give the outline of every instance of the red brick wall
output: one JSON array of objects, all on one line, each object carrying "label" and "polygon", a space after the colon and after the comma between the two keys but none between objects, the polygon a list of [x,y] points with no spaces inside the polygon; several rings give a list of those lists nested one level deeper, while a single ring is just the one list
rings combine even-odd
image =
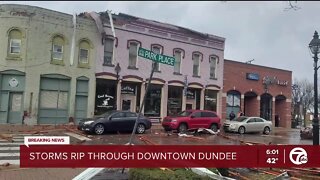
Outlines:
[{"label": "red brick wall", "polygon": [[[272,78],[276,76],[278,80],[283,81],[288,81],[287,86],[283,86],[275,84],[270,85],[268,89],[268,93],[275,98],[275,97],[279,95],[283,95],[287,100],[291,100],[292,71],[290,71],[267,67],[227,60],[224,60],[224,72],[223,93],[227,94],[226,93],[230,90],[237,90],[243,95],[247,92],[253,92],[260,96],[265,92],[263,82],[263,78],[267,76]],[[291,115],[290,103],[284,100],[283,104],[277,104],[273,101],[273,116],[272,118],[274,123],[274,117],[275,113],[281,113],[280,127],[290,127],[291,121]],[[256,102],[252,103],[246,104],[246,109],[250,108],[249,115],[260,115],[260,101],[256,99]],[[250,80],[246,79],[246,73],[254,73],[259,75],[259,81]],[[222,118],[226,118],[226,97],[224,97],[222,103],[223,110],[222,114]],[[241,107],[243,110],[243,100],[245,99],[241,99]]]}]

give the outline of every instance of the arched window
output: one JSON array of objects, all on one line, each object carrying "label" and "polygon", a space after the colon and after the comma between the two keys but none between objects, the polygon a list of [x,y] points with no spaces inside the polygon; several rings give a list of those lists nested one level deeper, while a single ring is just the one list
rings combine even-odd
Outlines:
[{"label": "arched window", "polygon": [[[155,44],[153,45],[151,45],[151,47],[152,51],[158,54],[162,54],[163,52],[163,46]],[[160,67],[159,63],[155,63],[155,67],[156,65],[155,70],[156,71],[160,72],[158,71],[160,71]]]},{"label": "arched window", "polygon": [[217,58],[216,56],[210,56],[210,61],[209,59],[210,65],[210,79],[215,79],[217,78],[216,75]]},{"label": "arched window", "polygon": [[136,68],[137,62],[137,57],[138,57],[137,55],[138,51],[139,43],[135,42],[129,42],[129,68]]},{"label": "arched window", "polygon": [[106,38],[104,42],[104,64],[102,65],[112,65],[113,55],[114,43],[114,39],[110,38]]},{"label": "arched window", "polygon": [[63,59],[63,53],[64,49],[65,41],[63,37],[59,35],[57,35],[53,37],[52,42],[52,60],[57,60],[62,61]]},{"label": "arched window", "polygon": [[179,50],[175,50],[174,53],[175,60],[174,69],[174,73],[179,74],[181,73],[181,66],[182,52]]},{"label": "arched window", "polygon": [[22,35],[21,31],[17,29],[12,29],[9,33],[9,43],[8,47],[9,51],[8,50],[10,56],[11,55],[20,55],[21,51],[21,47]]},{"label": "arched window", "polygon": [[200,73],[200,54],[196,53],[194,53],[192,58],[193,62],[193,76],[201,76],[199,75]]},{"label": "arched window", "polygon": [[81,40],[79,46],[79,63],[82,64],[89,64],[90,46],[89,42],[86,40]]}]

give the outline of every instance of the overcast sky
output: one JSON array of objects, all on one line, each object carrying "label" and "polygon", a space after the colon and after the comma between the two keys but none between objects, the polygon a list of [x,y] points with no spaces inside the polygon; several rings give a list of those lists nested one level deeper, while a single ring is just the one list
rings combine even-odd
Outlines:
[{"label": "overcast sky", "polygon": [[75,13],[95,11],[98,12],[110,10],[115,13],[125,13],[131,15],[185,27],[201,32],[216,35],[226,38],[225,54],[225,59],[228,59],[243,62],[254,59],[253,64],[268,66],[282,69],[291,70],[294,78],[302,79],[306,78],[313,83],[313,58],[307,46],[311,40],[315,30],[320,31],[320,2],[307,2],[299,1],[296,5],[302,9],[284,11],[288,7],[288,1],[266,2],[235,2],[231,1],[223,2],[222,1],[212,2],[131,2],[90,1],[69,1],[56,2],[50,1],[16,1],[12,2],[6,1],[2,1],[1,3],[21,4],[37,6],[71,14]]}]

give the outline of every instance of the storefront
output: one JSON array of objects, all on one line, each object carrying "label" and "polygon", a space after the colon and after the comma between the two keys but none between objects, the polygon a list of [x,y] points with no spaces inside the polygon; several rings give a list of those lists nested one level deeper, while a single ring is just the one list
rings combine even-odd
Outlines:
[{"label": "storefront", "polygon": [[222,119],[228,119],[231,111],[232,111],[236,114],[241,110],[245,116],[255,116],[264,118],[264,119],[272,121],[274,126],[285,127],[291,127],[291,88],[292,72],[285,70],[262,66],[238,62],[236,61],[225,60],[224,71],[224,82],[222,112]]},{"label": "storefront", "polygon": [[129,82],[122,82],[121,85],[121,109],[123,110],[127,110],[133,112],[137,112],[139,111],[140,103],[140,97],[141,87],[141,83]]},{"label": "storefront", "polygon": [[96,91],[95,110],[95,114],[101,114],[108,111],[113,110],[116,108],[116,103],[115,99],[116,95],[117,81],[97,78],[96,81]]},{"label": "storefront", "polygon": [[207,90],[206,88],[205,93],[204,109],[207,110],[213,111],[217,112],[217,103],[218,91],[214,90]]},{"label": "storefront", "polygon": [[150,117],[161,117],[161,107],[162,87],[164,86],[156,84],[151,84],[147,93],[145,102],[144,111],[144,115]]},{"label": "storefront", "polygon": [[170,115],[175,115],[180,112],[182,111],[182,97],[183,87],[175,86],[168,86],[168,100],[167,111],[167,115],[172,116]]},{"label": "storefront", "polygon": [[0,72],[0,124],[4,124],[8,123],[15,124],[22,124],[23,108],[25,85],[25,73],[19,71],[13,70],[6,70],[8,71],[4,71]]}]

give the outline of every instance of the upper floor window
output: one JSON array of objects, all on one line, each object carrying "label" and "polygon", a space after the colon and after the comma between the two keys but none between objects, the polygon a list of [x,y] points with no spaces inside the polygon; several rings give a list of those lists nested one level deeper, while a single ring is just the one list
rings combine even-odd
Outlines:
[{"label": "upper floor window", "polygon": [[200,63],[200,55],[196,53],[194,53],[193,56],[193,76],[199,76],[200,72],[199,74],[200,70],[200,65],[199,67]]},{"label": "upper floor window", "polygon": [[[159,46],[155,45],[152,46],[152,51],[158,54],[162,54],[163,49]],[[160,71],[160,64],[158,63],[154,63],[155,69],[155,71]]]},{"label": "upper floor window", "polygon": [[84,40],[82,40],[79,45],[79,63],[82,64],[88,64],[89,62],[89,53],[90,45],[88,41]]},{"label": "upper floor window", "polygon": [[9,33],[9,54],[19,55],[21,53],[21,49],[22,33],[17,29],[12,29]]},{"label": "upper floor window", "polygon": [[113,54],[114,44],[114,40],[110,38],[106,38],[105,40],[104,49],[104,65],[112,65]]},{"label": "upper floor window", "polygon": [[217,57],[213,56],[211,56],[210,59],[210,77],[211,79],[215,79],[216,77],[216,71],[217,61]]},{"label": "upper floor window", "polygon": [[137,59],[138,55],[137,57],[138,49],[138,43],[134,42],[130,42],[129,47],[129,68],[136,68],[137,63]]},{"label": "upper floor window", "polygon": [[181,72],[181,62],[182,52],[177,50],[177,51],[174,52],[175,61],[174,68],[174,73],[180,74]]},{"label": "upper floor window", "polygon": [[54,37],[52,43],[52,59],[55,60],[63,60],[63,50],[65,42],[64,38],[58,35]]}]

